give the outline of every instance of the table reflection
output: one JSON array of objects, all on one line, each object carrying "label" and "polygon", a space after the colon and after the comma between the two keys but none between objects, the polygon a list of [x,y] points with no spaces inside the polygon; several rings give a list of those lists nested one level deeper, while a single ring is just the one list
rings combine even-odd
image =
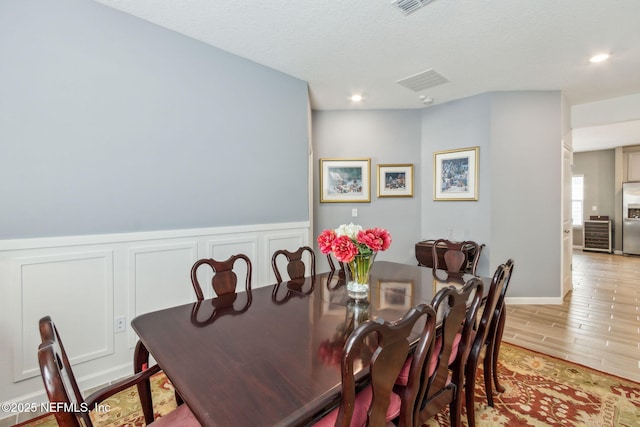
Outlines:
[{"label": "table reflection", "polygon": [[337,325],[331,337],[323,340],[319,343],[318,355],[320,359],[324,364],[329,365],[340,366],[342,351],[346,341],[355,328],[370,319],[371,313],[371,307],[369,302],[365,300],[355,300],[351,299],[347,303],[346,307],[340,307],[339,311],[344,313],[344,320]]},{"label": "table reflection", "polygon": [[272,293],[272,301],[277,304],[283,304],[290,300],[293,297],[304,297],[313,293],[315,288],[316,277],[315,275],[310,277],[294,279],[279,283],[273,286]]},{"label": "table reflection", "polygon": [[223,295],[212,299],[198,301],[194,303],[191,312],[191,323],[198,327],[202,327],[210,325],[219,318],[223,316],[242,314],[248,310],[252,303],[252,290],[246,292]]}]

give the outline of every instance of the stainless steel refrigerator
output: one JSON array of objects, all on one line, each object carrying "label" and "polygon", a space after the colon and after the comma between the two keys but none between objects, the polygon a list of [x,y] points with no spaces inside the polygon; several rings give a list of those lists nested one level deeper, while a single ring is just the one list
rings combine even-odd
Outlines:
[{"label": "stainless steel refrigerator", "polygon": [[623,183],[622,195],[623,203],[623,212],[622,249],[623,253],[640,255],[640,182]]}]

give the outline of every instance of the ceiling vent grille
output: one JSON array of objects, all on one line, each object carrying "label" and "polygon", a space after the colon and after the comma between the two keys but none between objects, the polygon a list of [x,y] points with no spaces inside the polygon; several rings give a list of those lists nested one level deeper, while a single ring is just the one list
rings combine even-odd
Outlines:
[{"label": "ceiling vent grille", "polygon": [[434,0],[393,0],[391,4],[395,4],[406,16],[411,13],[433,1]]},{"label": "ceiling vent grille", "polygon": [[449,82],[448,80],[432,69],[430,69],[397,81],[396,83],[409,89],[417,92]]}]

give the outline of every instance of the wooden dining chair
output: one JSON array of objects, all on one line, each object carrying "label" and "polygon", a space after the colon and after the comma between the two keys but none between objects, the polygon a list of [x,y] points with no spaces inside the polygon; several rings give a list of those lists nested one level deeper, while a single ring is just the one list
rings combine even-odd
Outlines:
[{"label": "wooden dining chair", "polygon": [[[328,263],[331,271],[333,272],[336,271],[336,266],[334,260],[333,262],[333,257],[330,252],[326,255],[327,257]],[[340,261],[337,261],[339,268],[342,271],[344,271],[344,263]]]},{"label": "wooden dining chair", "polygon": [[[108,386],[96,391],[85,398],[82,396],[65,350],[57,330],[51,318],[47,316],[40,320],[40,327],[41,337],[46,339],[39,345],[38,352],[39,365],[44,385],[49,401],[56,404],[56,410],[53,414],[60,427],[94,427],[89,413],[108,398],[143,381],[148,381],[151,376],[159,372],[160,368],[156,365],[141,372],[115,382]],[[150,394],[148,402],[144,402],[141,395],[141,403],[143,407],[148,406],[144,411],[145,423],[156,427],[178,425],[188,427],[201,426],[186,404],[154,421],[151,397]],[[151,413],[151,421],[147,418]]]},{"label": "wooden dining chair", "polygon": [[[315,426],[339,426],[343,427],[354,426],[385,426],[400,415],[401,400],[393,390],[396,379],[410,351],[409,335],[419,320],[424,319],[423,335],[423,343],[431,344],[435,331],[435,312],[430,306],[423,304],[411,309],[402,319],[392,323],[386,322],[381,319],[374,321],[369,320],[359,325],[352,333],[345,344],[341,361],[342,375],[342,391],[340,407],[335,409],[316,422]],[[363,355],[370,355],[368,366],[370,383],[356,394],[355,366],[362,362]],[[403,420],[399,427],[410,427],[413,419]]]},{"label": "wooden dining chair", "polygon": [[493,406],[491,383],[493,368],[493,350],[497,333],[498,322],[494,322],[494,318],[499,311],[500,299],[503,301],[514,260],[510,260],[498,266],[493,276],[484,304],[480,318],[472,335],[472,344],[465,368],[465,398],[468,423],[469,427],[475,427],[475,416],[474,393],[477,369],[481,356],[482,350],[486,348],[484,360],[484,373],[486,393],[490,406]]},{"label": "wooden dining chair", "polygon": [[499,353],[506,319],[505,298],[514,268],[514,259],[509,259],[504,265],[504,283],[501,289],[489,329],[485,343],[486,350],[483,363],[484,369],[485,388],[489,406],[494,406],[493,393],[491,385],[492,378],[496,390],[501,393],[505,391],[505,387],[500,384],[497,372],[497,365],[499,358]]},{"label": "wooden dining chair", "polygon": [[293,252],[283,249],[275,251],[272,257],[271,263],[276,279],[276,283],[281,283],[283,279],[277,264],[278,258],[284,256],[287,261],[287,272],[290,279],[300,279],[306,277],[306,266],[303,260],[303,254],[308,254],[311,276],[315,277],[315,255],[312,248],[306,246],[302,246]]},{"label": "wooden dining chair", "polygon": [[247,292],[251,289],[252,269],[252,265],[250,260],[244,253],[230,256],[227,260],[221,261],[213,259],[201,259],[195,262],[191,270],[191,281],[198,301],[204,300],[204,295],[202,289],[197,277],[199,267],[206,264],[211,268],[214,274],[211,280],[212,287],[217,296],[232,294],[237,292],[236,289],[238,278],[236,274],[233,270],[236,262],[242,260],[246,265],[245,290]]},{"label": "wooden dining chair", "polygon": [[449,407],[451,426],[460,426],[464,379],[464,367],[467,359],[473,329],[483,290],[483,284],[480,278],[472,278],[459,291],[454,287],[448,287],[440,290],[433,299],[432,305],[436,312],[440,325],[439,334],[432,349],[419,346],[410,360],[406,386],[401,389],[402,403],[401,414],[412,411],[413,425],[420,426],[447,406]]},{"label": "wooden dining chair", "polygon": [[[462,274],[468,272],[475,276],[481,252],[484,245],[479,245],[475,242],[471,241],[455,242],[445,239],[438,239],[433,242],[432,249],[433,269],[445,269],[449,274]],[[444,265],[440,265],[438,250],[438,247],[446,246],[443,256]],[[474,248],[474,254],[473,259],[468,260],[467,249],[470,246]]]}]

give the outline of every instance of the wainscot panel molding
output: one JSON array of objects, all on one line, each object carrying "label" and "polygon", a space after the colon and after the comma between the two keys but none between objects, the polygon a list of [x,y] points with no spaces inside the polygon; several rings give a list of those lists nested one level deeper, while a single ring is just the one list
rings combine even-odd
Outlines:
[{"label": "wainscot panel molding", "polygon": [[[29,256],[13,259],[13,276],[16,280],[9,293],[9,307],[12,311],[11,333],[13,337],[13,382],[41,375],[36,357],[36,351],[41,341],[38,328],[38,321],[45,313],[51,315],[61,329],[68,332],[69,338],[65,339],[65,347],[69,353],[71,363],[76,364],[93,360],[113,353],[113,251],[83,252],[64,253],[50,256]],[[72,306],[56,303],[62,299],[83,302]],[[77,318],[82,318],[84,322],[78,322]]]},{"label": "wainscot panel molding", "polygon": [[[133,351],[137,338],[130,326],[131,319],[146,312],[196,301],[190,278],[190,268],[197,259],[212,257],[222,259],[236,253],[244,253],[251,259],[253,270],[252,288],[266,286],[274,282],[270,264],[272,252],[278,249],[294,250],[303,245],[309,245],[310,223],[302,222],[99,235],[7,240],[0,241],[0,295],[0,339],[5,345],[0,346],[0,402],[38,403],[47,401],[37,363],[37,348],[40,342],[37,320],[46,315],[51,315],[59,329],[82,390],[106,384],[133,372]],[[116,319],[125,319],[125,330],[120,332],[115,329]],[[203,287],[207,296],[213,295],[210,287],[203,277]],[[1,413],[0,422],[5,419],[16,415]]]},{"label": "wainscot panel molding", "polygon": [[[165,244],[159,244],[148,246],[134,247],[129,250],[129,267],[128,295],[129,299],[127,319],[132,319],[141,314],[191,302],[194,300],[194,294],[188,272],[197,259],[197,240],[190,240],[183,243]],[[134,349],[137,337],[127,321],[127,329],[129,348]],[[125,314],[115,313],[115,317]]]}]

